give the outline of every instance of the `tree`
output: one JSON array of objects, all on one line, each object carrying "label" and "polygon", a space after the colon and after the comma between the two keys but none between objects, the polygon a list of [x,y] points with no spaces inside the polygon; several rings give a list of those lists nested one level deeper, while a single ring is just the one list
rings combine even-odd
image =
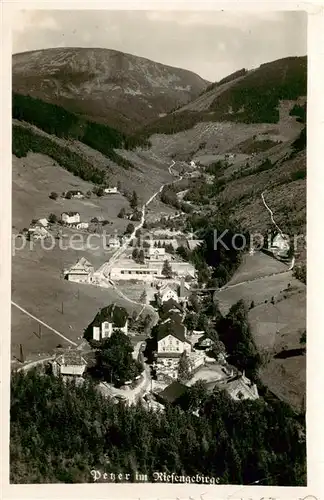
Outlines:
[{"label": "tree", "polygon": [[223,342],[219,340],[218,340],[213,344],[212,349],[211,349],[216,358],[220,355],[224,355],[226,354],[226,350],[225,346]]},{"label": "tree", "polygon": [[51,192],[49,196],[49,198],[54,199],[52,200],[56,200],[58,198],[58,194],[55,192]]},{"label": "tree", "polygon": [[134,190],[131,197],[130,201],[130,205],[132,209],[136,209],[138,205],[138,197],[136,191]]},{"label": "tree", "polygon": [[135,211],[132,216],[132,220],[135,221],[140,221],[142,216],[141,212],[139,211]]},{"label": "tree", "polygon": [[149,333],[150,328],[152,321],[152,317],[148,314],[147,314],[144,319],[143,324],[144,333]]},{"label": "tree", "polygon": [[135,247],[132,252],[132,258],[135,260],[137,260],[139,252],[138,248],[136,247]]},{"label": "tree", "polygon": [[125,233],[126,234],[132,234],[135,228],[134,224],[130,223],[129,223],[126,228]]},{"label": "tree", "polygon": [[118,218],[124,218],[126,214],[126,211],[124,207],[122,208],[121,209],[118,214]]},{"label": "tree", "polygon": [[53,224],[57,222],[58,218],[57,217],[54,213],[51,213],[48,218],[48,221]]},{"label": "tree", "polygon": [[206,382],[202,380],[198,380],[195,384],[192,385],[186,393],[183,403],[185,408],[190,411],[197,411],[203,407],[208,398],[208,392]]},{"label": "tree", "polygon": [[143,304],[146,303],[147,297],[147,293],[145,289],[144,289],[140,297],[139,302]]},{"label": "tree", "polygon": [[181,382],[185,382],[189,380],[190,379],[191,369],[190,361],[187,353],[184,351],[181,355],[179,360],[178,369],[178,380]]},{"label": "tree", "polygon": [[165,260],[163,264],[162,271],[161,270],[162,275],[163,275],[167,278],[172,278],[173,274],[172,267],[169,261],[167,260]]},{"label": "tree", "polygon": [[138,256],[138,260],[137,258],[138,263],[143,264],[145,263],[145,257],[144,250],[142,249],[140,249]]},{"label": "tree", "polygon": [[190,308],[191,307],[195,313],[199,313],[200,309],[200,307],[198,297],[196,292],[192,292],[189,299]]},{"label": "tree", "polygon": [[88,190],[86,194],[86,196],[88,199],[91,198],[92,194],[91,190]]},{"label": "tree", "polygon": [[190,312],[185,315],[184,324],[190,332],[191,331],[195,329],[196,329],[197,323],[197,317],[196,313]]},{"label": "tree", "polygon": [[120,193],[121,192],[122,186],[121,181],[117,181],[117,189]]},{"label": "tree", "polygon": [[97,352],[97,369],[107,381],[120,385],[129,380],[131,380],[140,373],[141,367],[132,357],[133,348],[129,337],[120,331],[118,330],[112,333],[111,337],[103,341],[101,347]]},{"label": "tree", "polygon": [[306,344],[306,330],[304,330],[301,335],[300,338],[300,344]]},{"label": "tree", "polygon": [[98,197],[102,197],[104,194],[104,189],[102,187],[98,187],[97,191],[96,189],[96,194]]}]

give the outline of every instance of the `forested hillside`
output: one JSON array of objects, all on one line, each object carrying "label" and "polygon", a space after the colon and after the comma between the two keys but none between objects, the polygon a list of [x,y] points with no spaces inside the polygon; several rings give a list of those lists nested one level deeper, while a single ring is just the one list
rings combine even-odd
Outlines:
[{"label": "forested hillside", "polygon": [[[263,485],[305,485],[305,466],[304,416],[295,414],[286,404],[267,397],[256,401],[233,401],[222,392],[216,391],[209,396],[201,385],[194,386],[188,393],[186,412],[174,407],[168,407],[164,413],[149,411],[141,405],[126,407],[123,402],[116,404],[98,394],[93,384],[86,382],[79,388],[73,382],[67,383],[48,375],[40,375],[35,370],[25,374],[21,372],[12,376],[11,393],[11,483],[74,483],[91,481],[90,470],[97,469],[113,473],[130,473],[133,481],[137,472],[148,475],[148,480],[152,481],[154,471],[164,471],[187,475],[199,474],[218,478],[221,484],[248,484],[258,480]],[[199,418],[189,411],[199,409]]]},{"label": "forested hillside", "polygon": [[[149,144],[147,140],[133,138],[111,127],[86,120],[74,113],[68,111],[60,106],[54,105],[32,97],[18,94],[13,94],[13,101],[12,108],[13,118],[22,121],[29,123],[46,132],[61,138],[72,140],[77,140],[97,150],[116,163],[124,168],[129,168],[133,167],[132,163],[123,158],[114,151],[114,148],[124,149],[128,150],[138,146],[148,146]],[[16,127],[14,133],[18,132]],[[26,141],[26,149],[28,144]]]},{"label": "forested hillside", "polygon": [[247,72],[243,70],[239,71],[217,83],[210,85],[203,94],[205,101],[200,97],[185,107],[167,115],[145,126],[137,135],[144,137],[148,137],[154,133],[171,134],[190,129],[196,124],[203,121],[214,122],[258,123],[279,123],[279,104],[281,100],[296,100],[299,96],[307,96],[307,57],[290,57],[261,65],[258,69]]}]

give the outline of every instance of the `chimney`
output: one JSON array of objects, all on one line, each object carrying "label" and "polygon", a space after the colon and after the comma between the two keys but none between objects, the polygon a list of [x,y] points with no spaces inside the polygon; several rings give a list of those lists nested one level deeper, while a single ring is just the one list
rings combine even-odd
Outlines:
[{"label": "chimney", "polygon": [[185,277],[181,277],[180,286],[180,294],[179,292],[180,298],[184,298],[185,294],[184,278]]}]

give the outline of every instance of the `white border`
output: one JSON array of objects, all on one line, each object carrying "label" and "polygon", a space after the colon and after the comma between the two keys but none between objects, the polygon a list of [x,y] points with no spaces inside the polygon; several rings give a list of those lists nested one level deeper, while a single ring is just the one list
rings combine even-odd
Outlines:
[{"label": "white border", "polygon": [[[197,3],[181,1],[144,1],[94,2],[88,3],[75,1],[63,2],[44,1],[34,2],[4,2],[1,6],[1,47],[1,145],[2,157],[0,191],[0,233],[1,237],[0,254],[0,301],[2,326],[1,337],[1,383],[2,415],[1,424],[2,476],[1,481],[3,498],[29,498],[33,499],[54,498],[117,498],[164,499],[171,498],[186,499],[239,499],[263,498],[312,500],[320,497],[324,459],[322,408],[323,387],[321,381],[323,370],[324,336],[321,317],[323,273],[322,257],[323,223],[323,202],[324,170],[321,153],[321,146],[324,141],[324,65],[324,27],[323,2],[308,2],[298,3],[289,1],[273,2],[225,2],[205,1]],[[79,9],[98,10],[102,9],[127,10],[217,10],[262,11],[303,10],[308,12],[308,90],[308,181],[307,190],[308,280],[307,322],[307,437],[308,487],[296,487],[232,486],[213,486],[153,484],[120,484],[44,485],[9,485],[9,387],[10,361],[10,298],[11,254],[10,244],[11,224],[11,26],[14,21],[14,12],[21,9],[36,10]]]}]

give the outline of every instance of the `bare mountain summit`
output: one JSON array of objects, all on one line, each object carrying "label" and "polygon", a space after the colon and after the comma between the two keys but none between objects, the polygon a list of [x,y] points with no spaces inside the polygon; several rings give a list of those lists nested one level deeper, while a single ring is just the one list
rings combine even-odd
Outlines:
[{"label": "bare mountain summit", "polygon": [[13,56],[13,70],[12,77],[13,91],[23,94],[27,94],[61,106],[100,122],[129,131],[161,116],[197,97],[207,86],[208,82],[193,72],[168,66],[140,57],[113,50],[92,48],[55,48],[17,54]]}]

